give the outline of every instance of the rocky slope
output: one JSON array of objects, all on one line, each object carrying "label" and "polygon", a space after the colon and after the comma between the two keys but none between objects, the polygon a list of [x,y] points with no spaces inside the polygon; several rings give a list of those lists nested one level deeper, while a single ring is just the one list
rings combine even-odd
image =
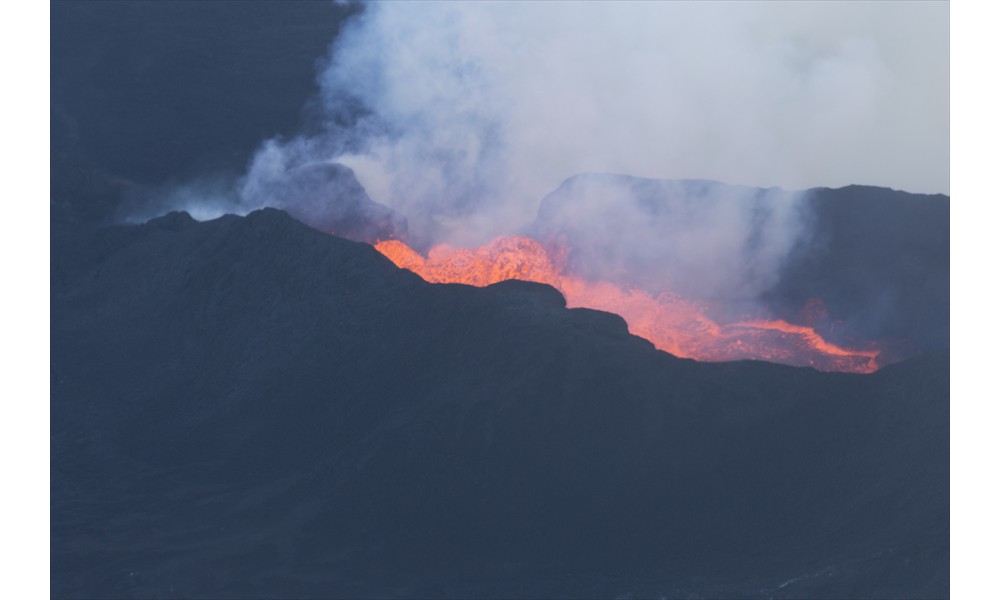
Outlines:
[{"label": "rocky slope", "polygon": [[565,305],[559,293],[546,286],[512,281],[484,288],[427,284],[366,246],[320,233],[271,209],[200,223],[178,212],[140,226],[90,229],[52,225],[52,593],[54,597],[238,597],[479,596],[940,597],[948,593],[948,354],[928,355],[865,376],[827,373],[760,363],[702,364],[669,356],[629,333],[620,317]]}]

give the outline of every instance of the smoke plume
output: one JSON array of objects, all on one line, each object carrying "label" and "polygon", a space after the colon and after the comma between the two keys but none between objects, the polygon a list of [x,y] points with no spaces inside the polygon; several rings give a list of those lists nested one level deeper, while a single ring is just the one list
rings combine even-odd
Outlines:
[{"label": "smoke plume", "polygon": [[324,177],[300,177],[304,169],[340,164],[350,167],[385,223],[407,222],[410,242],[421,249],[439,241],[459,245],[483,244],[494,236],[529,229],[545,194],[560,189],[560,217],[590,228],[582,240],[605,249],[588,253],[604,272],[641,262],[706,296],[755,294],[771,283],[787,252],[808,233],[800,194],[711,186],[684,197],[684,186],[643,192],[670,198],[652,220],[634,182],[613,178],[581,187],[559,186],[579,173],[615,173],[651,179],[714,180],[754,187],[794,189],[862,183],[933,192],[948,191],[948,5],[941,3],[372,3],[340,32],[320,70],[317,109],[322,125],[306,136],[264,142],[237,188],[215,198],[212,208],[241,213],[263,205],[279,206],[315,225],[325,210],[345,211],[344,193]]},{"label": "smoke plume", "polygon": [[947,6],[931,3],[907,4],[604,3],[442,4],[390,3],[374,5],[338,38],[319,80],[330,133],[344,150],[333,158],[351,167],[374,199],[399,210],[411,218],[411,228],[460,243],[478,242],[532,219],[540,198],[571,176],[583,172],[606,172],[665,179],[711,179],[746,185],[792,189],[861,183],[937,192],[948,189]]}]

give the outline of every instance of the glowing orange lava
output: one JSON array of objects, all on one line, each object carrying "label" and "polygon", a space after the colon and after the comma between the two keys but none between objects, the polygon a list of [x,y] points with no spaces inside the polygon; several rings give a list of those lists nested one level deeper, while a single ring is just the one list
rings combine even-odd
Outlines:
[{"label": "glowing orange lava", "polygon": [[639,288],[625,288],[606,281],[587,281],[564,271],[560,252],[548,252],[542,244],[528,237],[512,235],[498,238],[489,244],[475,249],[465,249],[442,245],[434,247],[425,258],[400,241],[394,240],[379,242],[375,247],[398,266],[412,271],[431,283],[460,283],[484,287],[510,278],[549,284],[560,290],[566,298],[568,306],[592,308],[620,314],[627,322],[631,333],[650,340],[657,348],[678,356],[704,361],[720,361],[754,359],[800,366],[812,366],[820,370],[869,373],[878,369],[879,351],[847,349],[826,341],[814,329],[780,320],[751,320],[727,324],[719,324],[706,315],[706,306],[666,292],[655,296]]}]

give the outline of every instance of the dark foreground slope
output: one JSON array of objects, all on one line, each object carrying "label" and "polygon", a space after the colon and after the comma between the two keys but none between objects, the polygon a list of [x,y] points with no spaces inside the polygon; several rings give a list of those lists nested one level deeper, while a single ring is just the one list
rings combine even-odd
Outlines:
[{"label": "dark foreground slope", "polygon": [[139,227],[53,231],[52,296],[52,592],[54,597],[619,596],[692,597],[941,597],[948,592],[948,356],[910,360],[868,376],[832,374],[759,363],[700,364],[671,357],[628,333],[620,317],[565,306],[561,295],[547,286],[512,281],[481,289],[457,285],[431,285],[397,268],[370,247],[321,234],[274,209],[200,224],[176,213]]}]

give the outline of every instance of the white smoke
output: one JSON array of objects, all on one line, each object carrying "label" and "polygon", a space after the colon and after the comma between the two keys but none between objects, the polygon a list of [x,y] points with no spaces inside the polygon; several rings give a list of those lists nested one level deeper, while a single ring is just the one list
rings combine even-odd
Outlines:
[{"label": "white smoke", "polygon": [[532,232],[538,239],[566,242],[571,249],[571,270],[592,280],[606,280],[635,284],[651,293],[672,292],[690,298],[727,302],[751,303],[777,282],[780,268],[797,243],[803,240],[812,225],[805,194],[773,188],[764,190],[704,181],[661,181],[609,175],[592,174],[571,178],[545,199]]},{"label": "white smoke", "polygon": [[[543,198],[577,173],[616,173],[655,179],[704,179],[767,188],[799,189],[860,183],[929,192],[948,190],[948,6],[943,3],[683,3],[458,3],[372,3],[341,31],[319,73],[321,132],[263,144],[239,184],[227,191],[193,184],[172,189],[167,203],[199,212],[244,212],[269,204],[320,222],[331,203],[359,196],[325,188],[345,179],[339,171],[313,167],[341,163],[351,168],[370,197],[408,220],[409,239],[420,247],[436,241],[471,246],[530,226]],[[609,179],[563,188],[559,218],[577,228],[578,240],[590,246],[591,267],[611,276],[617,270],[640,267],[700,297],[751,297],[770,286],[791,249],[809,233],[800,195],[711,186],[688,198],[676,196],[684,187],[658,194],[665,207],[652,221],[642,207],[648,186]],[[215,200],[197,201],[199,190]],[[377,213],[384,224],[396,218]]]},{"label": "white smoke", "polygon": [[381,3],[372,5],[337,38],[319,82],[329,124],[324,156],[352,167],[373,199],[396,209],[409,217],[411,232],[459,243],[477,243],[531,221],[540,198],[574,174],[591,171],[669,179],[702,178],[755,186],[794,189],[860,183],[939,193],[948,189],[948,7],[942,3]]}]

